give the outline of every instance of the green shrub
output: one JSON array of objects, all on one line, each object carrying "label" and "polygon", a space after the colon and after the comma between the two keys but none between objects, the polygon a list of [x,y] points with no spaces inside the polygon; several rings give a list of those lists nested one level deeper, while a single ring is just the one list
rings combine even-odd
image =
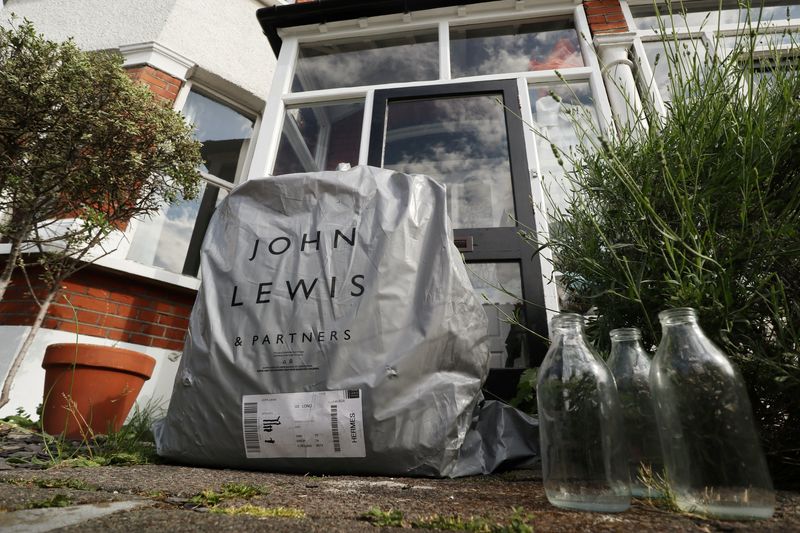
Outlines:
[{"label": "green shrub", "polygon": [[698,309],[702,327],[733,359],[744,375],[776,484],[797,483],[800,466],[800,370],[798,366],[800,331],[800,83],[795,44],[779,58],[777,51],[762,57],[756,53],[754,32],[747,31],[732,54],[695,63],[682,45],[658,60],[669,62],[673,97],[665,118],[644,107],[650,128],[645,132],[623,131],[613,139],[602,139],[571,154],[558,153],[570,163],[564,167],[576,192],[569,202],[554,213],[549,244],[554,253],[554,267],[572,304],[590,316],[588,333],[601,350],[608,350],[610,329],[631,325],[642,328],[646,347],[659,343],[658,312],[669,307],[690,306]]}]

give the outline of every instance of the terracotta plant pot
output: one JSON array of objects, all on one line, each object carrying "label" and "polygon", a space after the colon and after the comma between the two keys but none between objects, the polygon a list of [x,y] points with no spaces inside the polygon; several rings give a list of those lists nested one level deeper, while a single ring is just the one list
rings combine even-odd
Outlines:
[{"label": "terracotta plant pot", "polygon": [[152,374],[156,361],[152,357],[133,351],[109,346],[68,343],[47,346],[42,366],[46,369],[42,418],[43,430],[50,434],[62,434],[69,439],[82,439],[95,434],[106,434],[111,430],[115,431],[121,428],[144,383]]}]

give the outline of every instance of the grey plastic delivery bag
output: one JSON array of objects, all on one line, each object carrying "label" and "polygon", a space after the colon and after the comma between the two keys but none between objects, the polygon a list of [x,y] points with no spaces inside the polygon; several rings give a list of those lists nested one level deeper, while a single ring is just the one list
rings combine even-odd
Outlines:
[{"label": "grey plastic delivery bag", "polygon": [[[358,167],[345,171],[298,174],[251,180],[233,190],[220,204],[211,221],[202,250],[202,284],[190,320],[189,333],[167,415],[155,425],[158,454],[175,460],[201,465],[293,472],[442,476],[478,473],[494,467],[475,455],[458,467],[460,450],[481,397],[480,390],[488,371],[487,318],[469,282],[463,261],[452,242],[443,187],[430,178],[369,167]],[[478,453],[480,445],[474,437],[472,448]]]}]

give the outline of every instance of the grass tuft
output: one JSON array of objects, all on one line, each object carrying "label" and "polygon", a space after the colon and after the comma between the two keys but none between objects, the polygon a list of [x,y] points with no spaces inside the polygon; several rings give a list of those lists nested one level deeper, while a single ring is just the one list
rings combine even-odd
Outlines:
[{"label": "grass tuft", "polygon": [[63,494],[57,494],[50,498],[34,502],[28,505],[27,508],[32,509],[50,508],[59,507],[66,507],[71,505],[72,503],[69,497]]},{"label": "grass tuft", "polygon": [[228,483],[223,485],[219,492],[212,490],[205,490],[191,498],[190,502],[197,505],[207,507],[212,507],[216,506],[225,500],[234,499],[249,499],[256,496],[268,494],[268,490],[262,487],[236,483]]},{"label": "grass tuft", "polygon": [[651,494],[657,494],[658,497],[643,498],[642,501],[649,506],[667,511],[680,513],[682,512],[677,503],[677,497],[665,475],[655,471],[650,465],[640,464],[637,477],[644,487],[646,487]]},{"label": "grass tuft", "polygon": [[497,523],[483,517],[473,517],[463,518],[455,514],[451,515],[442,515],[436,514],[420,518],[407,522],[402,512],[398,510],[393,510],[384,511],[377,507],[373,507],[360,517],[379,527],[410,527],[416,529],[423,529],[445,531],[462,531],[470,533],[533,533],[533,528],[527,523],[532,520],[532,516],[525,514],[521,508],[513,508],[514,513],[508,523]]},{"label": "grass tuft", "polygon": [[377,507],[372,507],[365,513],[361,515],[361,519],[365,520],[376,526],[383,527],[403,527],[404,521],[404,516],[401,511],[392,509],[384,511]]},{"label": "grass tuft", "polygon": [[245,504],[241,506],[231,507],[220,507],[216,506],[209,509],[209,512],[228,515],[244,515],[262,518],[273,517],[292,518],[299,519],[306,518],[306,512],[300,509],[281,507],[263,507],[250,504]]},{"label": "grass tuft", "polygon": [[43,488],[66,488],[85,491],[96,491],[100,489],[96,486],[88,483],[82,480],[71,478],[57,479],[59,478],[50,479],[32,478],[32,483],[38,487]]},{"label": "grass tuft", "polygon": [[22,409],[17,409],[17,414],[2,419],[3,422],[39,435],[44,445],[44,451],[31,458],[11,457],[6,461],[13,464],[34,464],[48,468],[57,466],[62,467],[92,467],[114,465],[132,465],[157,463],[161,461],[156,453],[154,439],[150,427],[156,415],[161,410],[156,406],[149,404],[141,408],[137,404],[128,422],[117,431],[111,431],[107,434],[94,434],[87,426],[80,441],[67,440],[61,436],[52,436],[41,431],[41,420],[34,421],[31,416]]}]

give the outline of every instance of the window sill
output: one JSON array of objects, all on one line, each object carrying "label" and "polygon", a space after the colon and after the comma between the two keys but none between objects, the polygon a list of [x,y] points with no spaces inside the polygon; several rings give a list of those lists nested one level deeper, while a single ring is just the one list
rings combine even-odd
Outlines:
[{"label": "window sill", "polygon": [[[155,267],[145,265],[125,259],[116,258],[111,255],[100,258],[90,263],[92,264],[127,275],[140,277],[178,287],[195,291],[199,290],[200,280],[194,277],[178,274]],[[3,242],[0,246],[0,260],[10,252],[10,244]]]}]

